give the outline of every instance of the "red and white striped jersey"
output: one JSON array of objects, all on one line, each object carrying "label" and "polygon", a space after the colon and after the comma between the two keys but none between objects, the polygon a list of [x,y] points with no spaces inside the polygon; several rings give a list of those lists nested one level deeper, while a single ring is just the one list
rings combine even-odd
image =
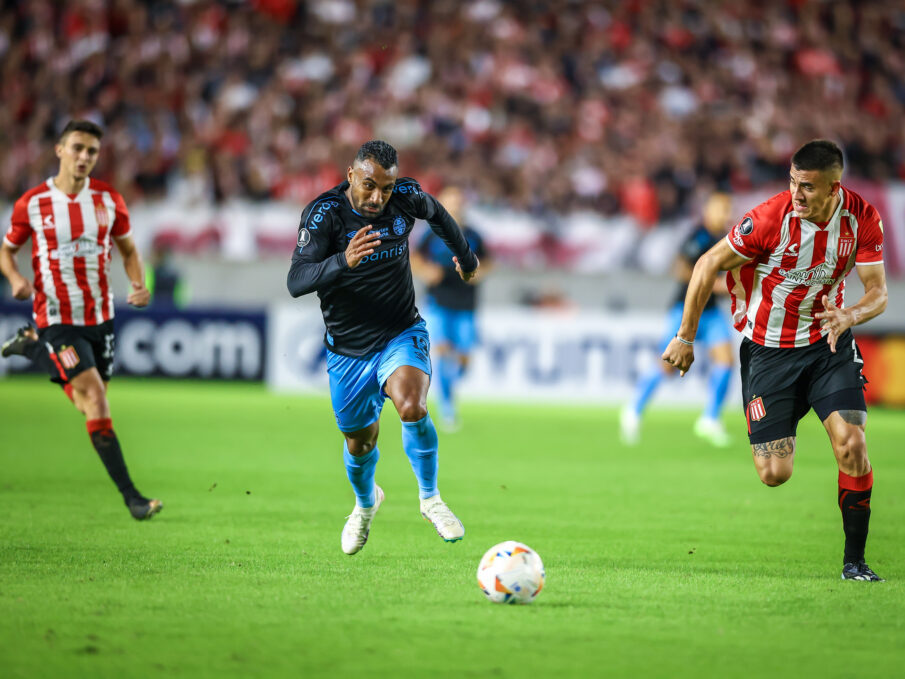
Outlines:
[{"label": "red and white striped jersey", "polygon": [[826,334],[813,314],[823,310],[822,298],[825,294],[841,309],[844,305],[844,279],[855,265],[882,265],[883,227],[877,210],[856,193],[846,189],[840,189],[841,200],[831,219],[825,224],[811,222],[798,217],[793,208],[789,190],[776,195],[746,214],[725,238],[732,250],[751,261],[727,273],[727,284],[731,293],[733,318],[736,329],[756,343],[769,347],[800,347],[814,343]]},{"label": "red and white striped jersey", "polygon": [[33,308],[34,319],[39,328],[57,324],[87,326],[99,324],[113,318],[113,296],[109,273],[113,237],[130,236],[129,214],[123,198],[109,184],[90,178],[80,193],[70,196],[57,189],[52,178],[27,192],[15,203],[9,228],[4,239],[11,247],[22,247],[31,237],[35,292]]}]

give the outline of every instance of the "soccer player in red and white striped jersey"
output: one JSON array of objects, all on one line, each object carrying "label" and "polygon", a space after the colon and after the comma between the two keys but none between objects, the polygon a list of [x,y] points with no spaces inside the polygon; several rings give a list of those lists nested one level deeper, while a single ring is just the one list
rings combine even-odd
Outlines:
[{"label": "soccer player in red and white striped jersey", "polygon": [[[863,391],[862,361],[850,329],[871,319],[886,310],[887,292],[883,259],[883,230],[879,212],[856,193],[842,186],[843,155],[838,146],[828,140],[816,140],[803,145],[791,159],[790,188],[748,212],[735,228],[697,262],[688,291],[682,325],[661,358],[684,374],[694,361],[693,342],[701,312],[719,272],[727,270],[735,327],[744,335],[740,353],[746,418],[754,462],[763,483],[778,487],[792,475],[797,422],[813,407],[828,433],[838,466],[838,500],[842,515],[845,538],[842,578],[850,580],[880,580],[864,562],[873,474],[867,453],[865,433],[867,414]],[[844,306],[844,278],[854,267],[865,289],[863,297],[851,307]]]},{"label": "soccer player in red and white striped jersey", "polygon": [[[151,296],[144,283],[144,265],[131,235],[128,211],[122,197],[110,185],[89,177],[99,155],[102,130],[91,121],[71,121],[64,129],[55,150],[59,161],[59,174],[25,193],[15,204],[10,225],[0,247],[0,271],[8,278],[15,299],[33,298],[33,316],[39,330],[23,328],[1,348],[3,356],[21,353],[45,368],[84,415],[90,439],[135,519],[149,518],[163,507],[159,500],[142,497],[131,481],[114,428],[106,393],[114,362],[113,297],[109,271],[113,243],[119,251],[132,288],[126,301],[139,308],[148,305]],[[20,272],[14,255],[31,238],[34,283]]]}]

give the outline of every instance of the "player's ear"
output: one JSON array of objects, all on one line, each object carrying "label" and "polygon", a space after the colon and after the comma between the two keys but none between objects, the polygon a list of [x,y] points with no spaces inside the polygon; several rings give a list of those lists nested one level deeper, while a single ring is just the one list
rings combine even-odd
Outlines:
[{"label": "player's ear", "polygon": [[55,147],[55,154],[58,158],[62,158],[63,150],[63,145],[61,144],[56,144]]},{"label": "player's ear", "polygon": [[353,167],[349,165],[347,172],[347,179],[350,184],[354,183],[353,182]]}]

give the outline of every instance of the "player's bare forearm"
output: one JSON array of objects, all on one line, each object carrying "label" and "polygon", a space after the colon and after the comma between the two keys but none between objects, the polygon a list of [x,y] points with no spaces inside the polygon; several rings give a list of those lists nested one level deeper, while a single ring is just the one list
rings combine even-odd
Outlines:
[{"label": "player's bare forearm", "polygon": [[888,291],[884,280],[882,284],[876,284],[866,289],[862,298],[854,305],[850,309],[852,313],[852,325],[860,325],[874,318],[882,313],[886,310],[888,302]]},{"label": "player's bare forearm", "polygon": [[133,306],[140,307],[148,306],[150,299],[150,292],[146,287],[143,261],[138,250],[130,237],[116,239],[116,244],[123,259],[123,266],[132,286],[127,297],[127,303]]},{"label": "player's bare forearm", "polygon": [[883,312],[886,308],[888,300],[888,295],[883,264],[858,266],[858,272],[865,290],[864,296],[854,305],[846,308],[838,308],[833,301],[825,294],[821,301],[825,310],[814,314],[815,318],[820,320],[822,328],[826,329],[826,339],[832,352],[836,352],[836,343],[841,334],[853,326],[863,324]]},{"label": "player's bare forearm", "polygon": [[30,281],[21,274],[14,256],[19,248],[12,248],[4,242],[0,246],[0,271],[7,279],[10,285],[12,294],[15,299],[22,300],[28,299],[33,293],[33,287]]},{"label": "player's bare forearm", "polygon": [[737,267],[747,260],[729,247],[725,240],[714,245],[709,251],[699,258],[692,272],[684,305],[683,317],[677,336],[672,339],[661,357],[663,361],[679,370],[683,377],[694,361],[693,342],[702,312],[712,292],[719,272]]},{"label": "player's bare forearm", "polygon": [[702,311],[711,294],[719,269],[716,258],[708,257],[709,252],[699,259],[695,266],[688,286],[681,325],[676,337],[672,339],[661,357],[663,361],[679,370],[682,377],[687,372],[694,360],[693,342]]}]

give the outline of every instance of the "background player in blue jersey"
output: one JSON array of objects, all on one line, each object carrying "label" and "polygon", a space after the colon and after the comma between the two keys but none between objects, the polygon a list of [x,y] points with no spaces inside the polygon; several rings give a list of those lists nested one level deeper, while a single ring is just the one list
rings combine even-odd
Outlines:
[{"label": "background player in blue jersey", "polygon": [[[448,247],[436,233],[428,229],[413,252],[411,261],[413,273],[427,284],[427,304],[424,312],[436,359],[434,378],[437,383],[441,420],[445,429],[454,430],[459,427],[455,402],[455,388],[468,366],[469,354],[479,339],[475,315],[478,299],[478,291],[474,280],[466,283],[457,273],[455,263]],[[487,274],[489,264],[482,237],[463,221],[464,193],[457,187],[447,187],[439,196],[440,202],[460,225],[471,249],[481,260],[481,277]]]},{"label": "background player in blue jersey", "polygon": [[[698,339],[709,348],[712,364],[708,387],[708,401],[704,412],[694,425],[694,432],[717,446],[727,446],[730,440],[719,418],[731,378],[732,354],[730,320],[727,314],[718,307],[715,299],[710,297],[703,312],[698,332]],[[677,289],[668,317],[666,330],[661,347],[661,352],[674,337],[681,323],[686,292],[696,260],[727,234],[731,216],[731,197],[725,193],[718,192],[711,195],[705,204],[702,221],[682,244],[675,265],[676,276],[681,284]],[[664,377],[677,371],[661,361],[661,366],[655,366],[639,380],[633,401],[624,407],[620,415],[621,439],[631,446],[639,441],[641,418],[646,406]],[[715,292],[727,292],[724,282],[718,281]]]},{"label": "background player in blue jersey", "polygon": [[474,276],[480,263],[453,218],[435,198],[423,191],[415,180],[399,176],[396,150],[384,141],[368,141],[359,150],[347,174],[347,180],[316,198],[303,211],[287,284],[293,298],[317,291],[326,327],[325,340],[332,405],[338,426],[345,438],[344,459],[357,502],[343,529],[341,543],[344,553],[357,554],[367,541],[371,522],[385,495],[374,479],[378,455],[379,419],[385,398],[390,397],[402,421],[402,444],[418,480],[421,514],[432,523],[444,541],[462,540],[465,528],[440,497],[437,485],[438,437],[426,406],[431,370],[427,329],[416,308],[407,241],[416,219],[425,219],[456,256],[456,271],[466,282]]}]

